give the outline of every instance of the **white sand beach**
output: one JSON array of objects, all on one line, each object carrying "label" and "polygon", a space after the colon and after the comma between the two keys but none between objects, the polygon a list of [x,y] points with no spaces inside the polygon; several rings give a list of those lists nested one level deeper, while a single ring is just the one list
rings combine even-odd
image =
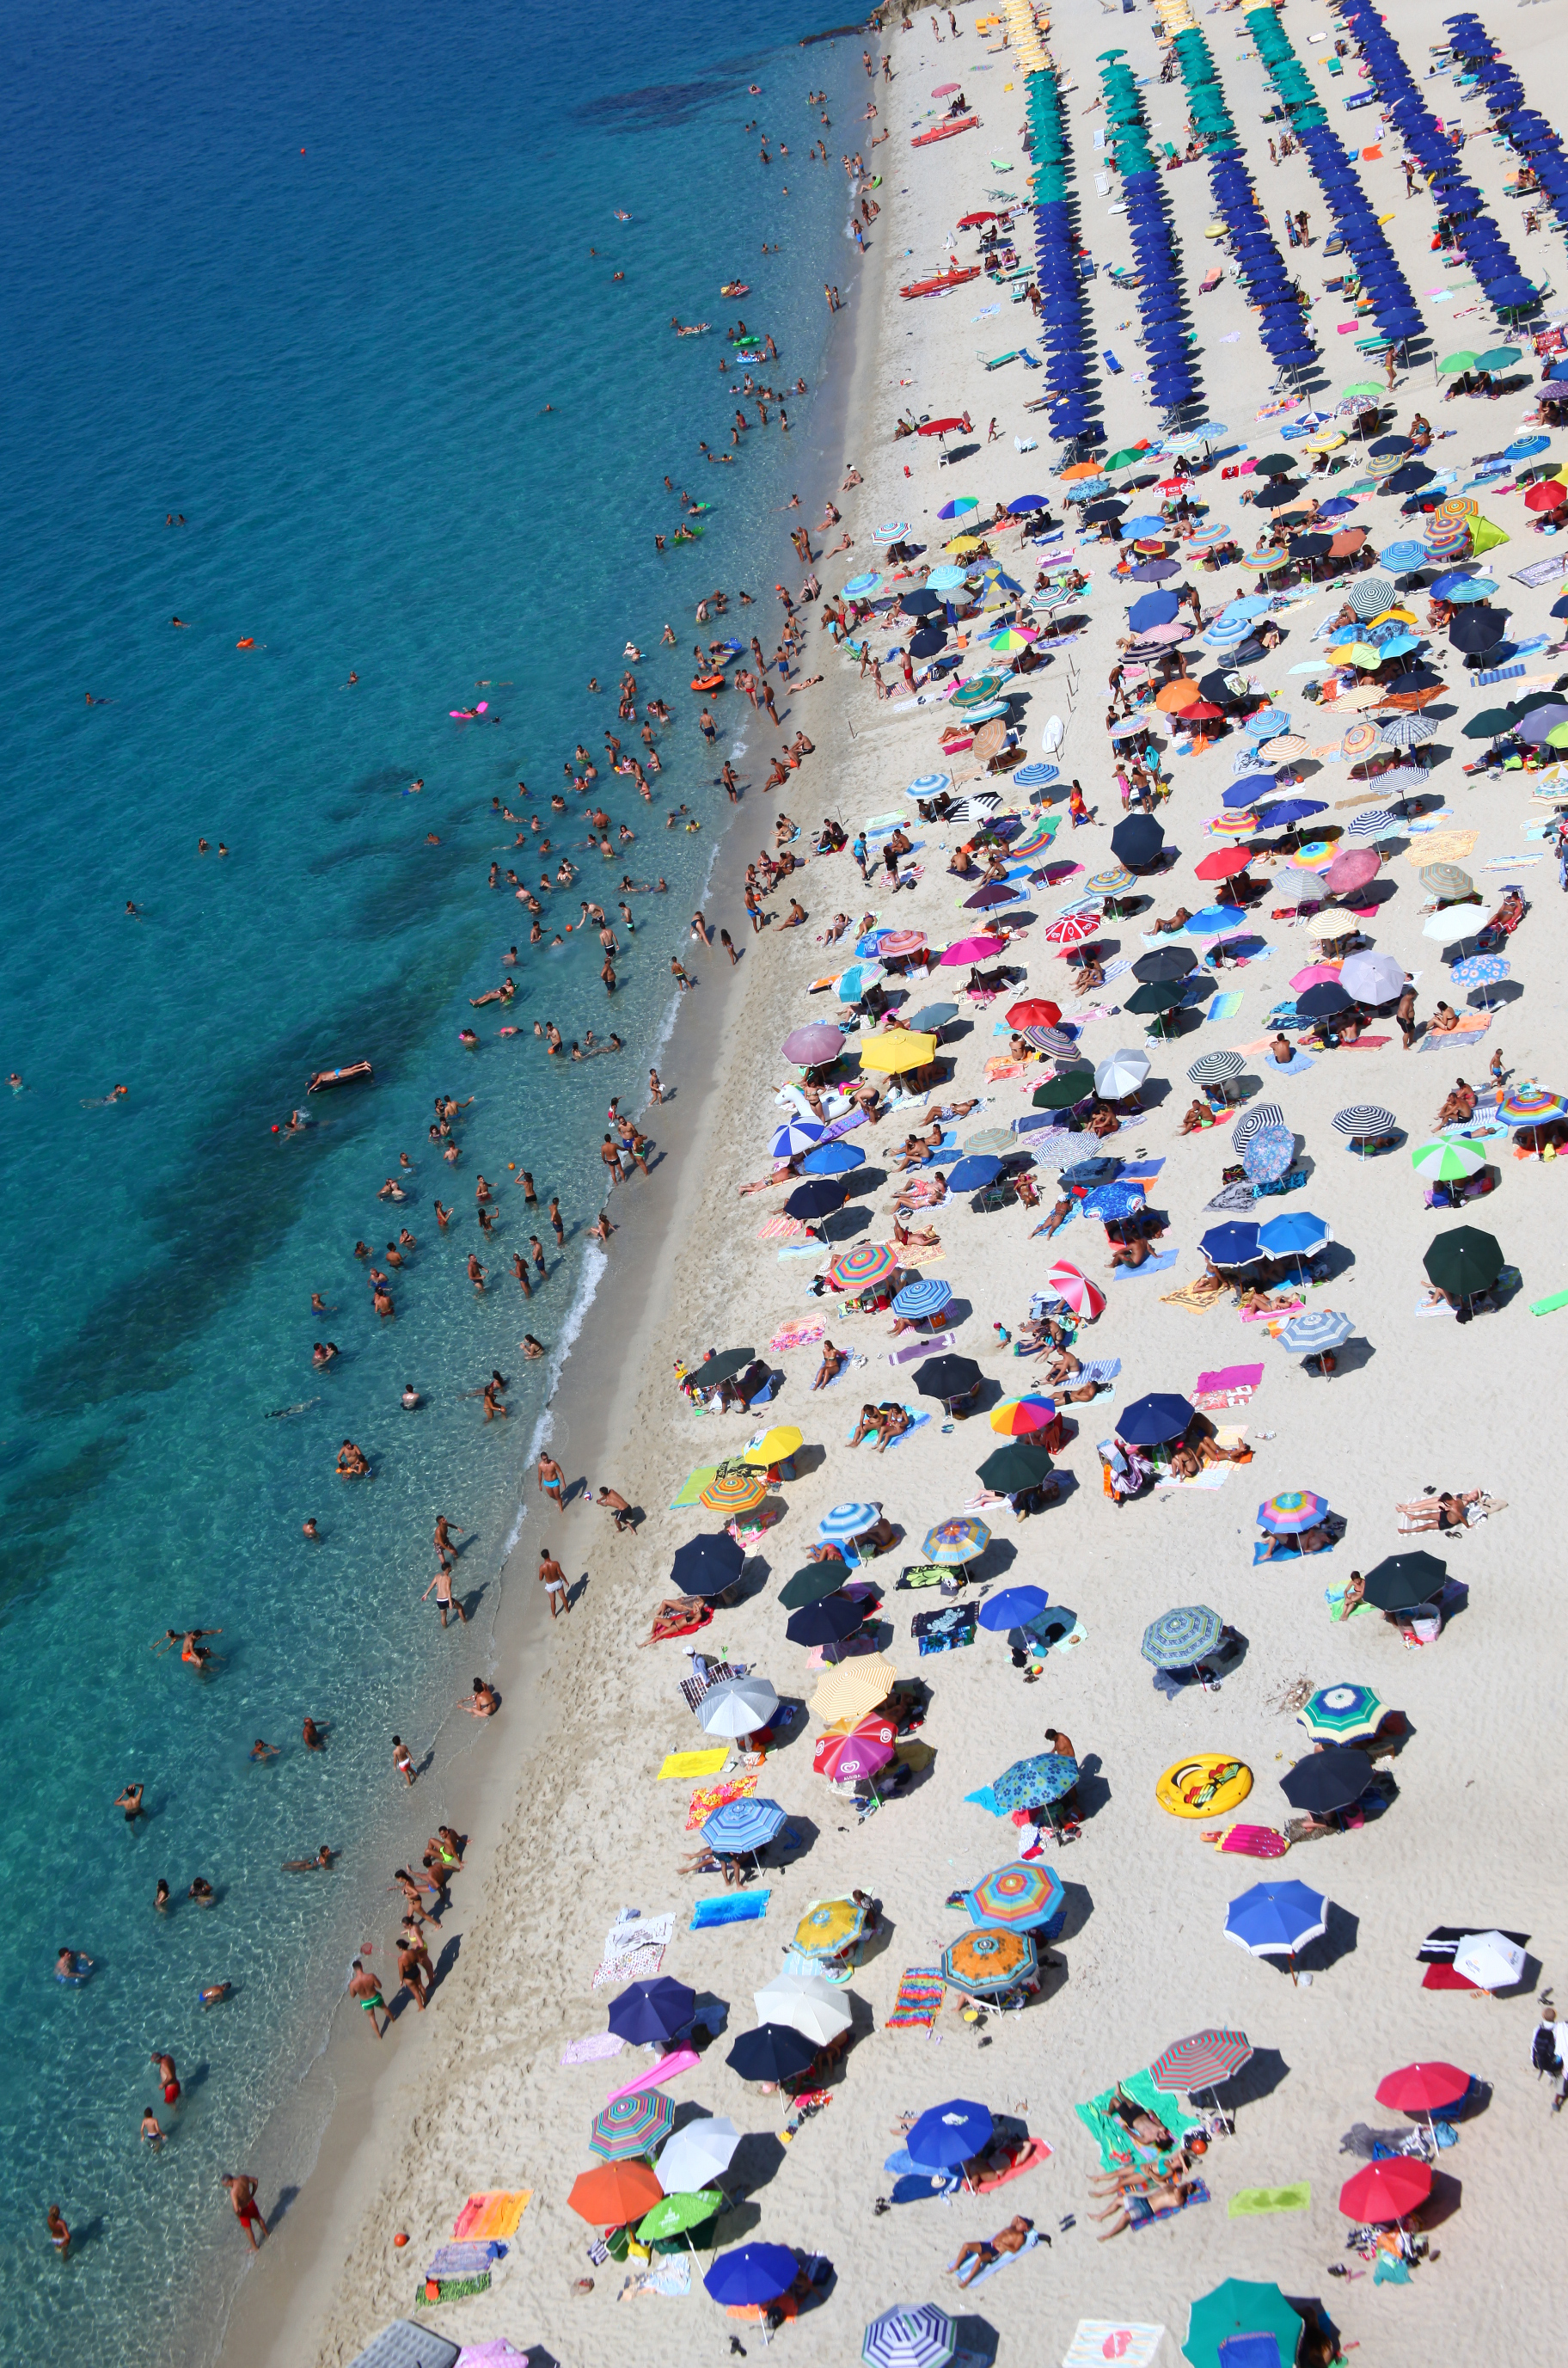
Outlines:
[{"label": "white sand beach", "polygon": [[[940,1253],[900,1262],[949,1286],[954,1352],[978,1361],[982,1410],[954,1423],[918,1391],[888,1315],[811,1295],[812,1244],[761,1235],[782,1190],[737,1196],[769,1169],[786,1035],[839,1011],[812,981],[845,965],[818,940],[835,913],[924,932],[934,950],[970,931],[963,883],[948,870],[971,827],[922,824],[907,784],[939,768],[943,709],[904,712],[862,680],[809,609],[805,671],[825,680],[790,699],[817,751],[786,788],[753,788],[724,854],[709,916],[744,949],[733,973],[716,945],[663,1074],[679,1091],[660,1129],[683,1138],[674,1189],[637,1178],[612,1196],[611,1281],[572,1363],[551,1444],[570,1479],[612,1486],[642,1510],[634,1535],[584,1505],[542,1508],[530,1478],[514,1577],[531,1587],[541,1544],[588,1582],[564,1622],[528,1606],[498,1673],[503,1706],[440,1811],[473,1834],[447,1925],[462,1947],[427,2016],[381,2047],[342,2012],[322,2073],[342,2091],[315,2177],[259,2260],[227,2336],[231,2368],[350,2361],[392,2319],[415,2315],[421,2273],[472,2192],[529,2190],[491,2292],[418,2314],[456,2342],[539,2346],[566,2367],[682,2368],[765,2332],[702,2292],[626,2293],[641,2264],[589,2260],[596,2231],[570,2208],[609,2092],[646,2067],[638,2049],[562,2063],[563,2051],[604,2030],[619,1982],[592,1986],[608,1933],[628,1912],[673,1919],[659,1969],[727,2009],[723,2031],[664,2092],[743,2131],[719,2249],[759,2240],[827,2257],[826,2297],[773,2337],[783,2362],[853,2362],[876,2315],[930,2301],[983,2358],[1064,2360],[1082,2320],[1166,2330],[1152,2356],[1175,2368],[1191,2303],[1228,2277],[1319,2299],[1345,2341],[1384,2367],[1551,2357],[1568,2288],[1557,2257],[1568,2138],[1529,2063],[1541,1992],[1562,1977],[1554,1406],[1568,1379],[1568,1315],[1530,1304],[1568,1287],[1559,1165],[1482,1136],[1498,1189],[1453,1212],[1427,1207],[1410,1157],[1461,1076],[1479,1092],[1499,1049],[1510,1081],[1568,1091],[1568,953],[1555,858],[1532,826],[1552,810],[1517,770],[1463,772],[1483,746],[1460,732],[1487,700],[1413,594],[1424,658],[1443,671],[1428,813],[1385,844],[1381,904],[1362,940],[1414,975],[1422,1030],[1450,989],[1418,873],[1439,833],[1491,910],[1516,880],[1528,907],[1485,1031],[1403,1048],[1393,1020],[1271,1070],[1269,1014],[1314,955],[1293,909],[1312,877],[1281,859],[1256,920],[1267,951],[1218,975],[1226,1014],[1152,1040],[1123,1009],[1144,931],[1209,902],[1193,867],[1226,843],[1207,832],[1245,734],[1169,758],[1158,820],[1175,854],[1134,919],[1108,919],[1106,984],[1080,1005],[1043,935],[1112,856],[1120,818],[1103,695],[1139,585],[1117,582],[1116,549],[1073,527],[1086,631],[1049,666],[1019,678],[1028,760],[1050,719],[1065,727],[1040,803],[998,776],[1004,810],[1062,817],[1054,844],[1033,860],[1082,868],[1027,885],[1030,921],[1001,957],[1019,974],[996,1002],[971,1003],[949,967],[909,993],[959,1006],[939,1099],[978,1101],[959,1143],[1030,1113],[1043,1057],[1021,1074],[986,1075],[1008,1048],[1005,1011],[1043,996],[1083,1023],[1089,1063],[1142,1047],[1153,1061],[1142,1113],[1080,1149],[1162,1163],[1145,1186],[1165,1223],[1160,1273],[1112,1271],[1103,1229],[1076,1213],[1051,1239],[1038,1232],[1056,1183],[1037,1170],[1041,1206],[979,1213],[957,1192],[932,1218]],[[1027,195],[1024,72],[972,7],[883,34],[880,211],[853,302],[855,374],[844,458],[862,482],[836,494],[852,552],[817,562],[826,594],[877,560],[876,522],[904,518],[925,568],[942,558],[940,506],[1062,494],[1039,371],[982,366],[1014,339],[1029,345],[1033,314],[983,278],[937,299],[903,301],[910,279],[976,255],[964,213]],[[678,1546],[717,1524],[672,1502],[689,1476],[773,1422],[803,1431],[740,1599],[689,1642],[767,1677],[796,1708],[756,1789],[778,1800],[804,1846],[769,1856],[756,1919],[691,1930],[721,1880],[681,1874],[694,1784],[660,1768],[703,1743],[680,1641],[641,1648]],[[998,1399],[1043,1386],[1016,1340],[1059,1257],[1103,1291],[1104,1311],[1077,1333],[1079,1358],[1120,1361],[1103,1400],[1064,1406],[1060,1501],[1028,1520],[983,1507],[993,1540],[967,1597],[1034,1585],[1075,1627],[1025,1684],[1004,1637],[981,1627],[964,1648],[920,1657],[911,1622],[952,1600],[893,1584],[937,1522],[964,1513]],[[1531,329],[1568,313],[1556,232],[1527,236],[1483,107],[1426,77],[1444,11],[1406,0],[1389,25],[1436,112],[1480,134],[1462,150],[1506,239],[1563,290],[1517,339],[1521,381],[1495,400],[1446,402],[1432,360],[1493,333],[1431,249],[1433,201],[1412,195],[1389,135],[1359,167],[1434,342],[1394,374],[1393,423],[1425,410],[1456,491],[1536,413]],[[835,1504],[880,1503],[901,1542],[872,1565],[881,1649],[929,1699],[915,1756],[927,1764],[864,1817],[812,1768],[818,1669],[786,1634],[780,1591]],[[1235,1308],[1176,1303],[1237,1156],[1227,1124],[1180,1133],[1200,1056],[1236,1050],[1245,1061],[1243,1103],[1278,1102],[1304,1186],[1257,1204],[1258,1219],[1309,1211],[1332,1229],[1328,1278],[1304,1294],[1353,1319],[1331,1381]],[[1015,1762],[1071,1736],[1081,1774],[1082,1828],[1040,1862],[1065,1885],[1065,1924],[1025,2010],[968,2021],[949,1987],[934,2022],[889,2029],[902,1976],[935,1966],[969,1925],[946,1901],[1013,1856],[1019,1829],[969,1797]],[[1063,74],[1108,449],[1157,437],[1161,417],[1139,381],[1136,298],[1108,276],[1130,256],[1114,188],[1096,188],[1097,51],[1115,45],[1138,74],[1153,138],[1182,145],[1187,107],[1147,8],[1059,11],[1047,37]],[[1206,2194],[1153,2226],[1096,2242],[1096,2147],[1075,2110],[1207,2025],[1245,2032],[1256,2054],[1226,2095],[1233,2135],[1215,2136],[1200,2169]],[[1371,1687],[1409,1732],[1361,1829],[1295,1843],[1282,1863],[1219,1851],[1158,1803],[1155,1781],[1178,1763],[1234,1759],[1252,1771],[1245,1807],[1213,1823],[1284,1828],[1281,1776],[1312,1748],[1295,1709],[1315,1688]],[[856,2043],[827,2080],[828,2100],[785,2142],[789,2100],[759,2092],[724,2062],[809,1906],[860,1887],[881,1904],[846,1992]],[[1412,2126],[1376,2101],[1397,2066],[1440,2060],[1485,2085],[1441,2157],[1427,2260],[1392,2284],[1345,2248],[1352,2125]],[[1269,221],[1305,208],[1314,244],[1287,259],[1314,299],[1322,404],[1357,374],[1325,211],[1300,153],[1271,168],[1264,74],[1240,12],[1199,12]],[[1261,417],[1274,376],[1240,289],[1198,294],[1213,257],[1209,175],[1189,163],[1164,180],[1199,332],[1207,414],[1235,464],[1291,445]],[[1116,1507],[1096,1446],[1148,1392],[1192,1396],[1200,1374],[1261,1366],[1246,1402],[1211,1411],[1252,1459]],[[1012,2117],[1051,2150],[1005,2192],[899,2203],[879,2213],[904,2118],[956,2097]],[[781,808],[802,828],[903,815],[919,874],[908,890],[863,885],[847,852],[812,859],[766,900],[772,925],[753,936],[741,905],[739,867],[767,845]],[[1280,640],[1244,669],[1312,746],[1335,742],[1351,719],[1306,702],[1344,587],[1297,586]],[[1336,1621],[1324,1600],[1404,1547],[1439,1554],[1452,1581],[1437,1642],[1417,1648],[1371,1611]],[[1476,497],[1507,538],[1487,559],[1513,640],[1557,639],[1560,586],[1510,579],[1561,546],[1539,537],[1510,474]],[[1256,1881],[1300,1881],[1333,1903],[1298,1982],[1282,1958],[1253,1956],[1226,1939],[1229,1903]],[[1423,1254],[1437,1234],[1471,1223],[1495,1235],[1520,1279],[1498,1311],[1424,1309]],[[1438,1925],[1528,1933],[1527,1982],[1501,1997],[1428,1987],[1417,1952]],[[1139,1642],[1167,1610],[1206,1604],[1245,1640],[1211,1688],[1158,1689]],[[767,1411],[695,1415],[676,1360],[749,1344],[786,1376]],[[1344,114],[1324,0],[1294,0],[1279,17],[1347,145],[1378,146],[1377,107]],[[1254,1564],[1257,1506],[1283,1491],[1326,1498],[1344,1532],[1331,1552]],[[1551,112],[1561,68],[1547,9],[1486,14],[1535,104]],[[892,1156],[926,1097],[847,1137],[882,1179],[852,1200],[885,1242],[894,1197]],[[1454,1536],[1402,1537],[1397,1507],[1431,1489],[1488,1492],[1500,1509]],[[1017,2211],[1048,2238],[965,2296],[947,2265]],[[1300,791],[1343,832],[1369,797],[1348,764],[1307,760]],[[930,1417],[886,1453],[847,1444],[862,1401],[892,1399]],[[1195,479],[1194,499],[1252,543],[1256,475]],[[895,418],[969,409],[980,445],[949,467],[938,438],[893,438]],[[974,132],[912,149],[911,126],[957,81],[982,119]],[[1256,583],[1256,569],[1182,562],[1208,617]],[[813,1394],[815,1340],[775,1351],[785,1326],[822,1325],[856,1362]],[[1396,1146],[1367,1159],[1333,1120],[1347,1105],[1385,1107]],[[1374,545],[1415,530],[1394,495],[1358,497]],[[1031,584],[1041,552],[1006,529],[996,554]],[[1549,689],[1560,662],[1543,645],[1525,660]],[[1074,777],[1096,818],[1066,819]]]}]

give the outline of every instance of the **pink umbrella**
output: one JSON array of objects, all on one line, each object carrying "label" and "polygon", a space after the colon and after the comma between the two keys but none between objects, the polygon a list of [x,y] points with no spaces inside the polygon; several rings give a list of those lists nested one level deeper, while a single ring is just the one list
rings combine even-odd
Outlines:
[{"label": "pink umbrella", "polygon": [[809,1023],[795,1030],[785,1039],[781,1050],[784,1058],[798,1065],[810,1066],[833,1061],[842,1048],[845,1040],[841,1030],[828,1023]]},{"label": "pink umbrella", "polygon": [[926,943],[926,933],[912,929],[888,931],[880,939],[879,958],[885,961],[903,958],[923,951]]},{"label": "pink umbrella", "polygon": [[1150,627],[1138,637],[1140,643],[1170,644],[1188,638],[1194,629],[1174,620]]},{"label": "pink umbrella", "polygon": [[1340,985],[1339,965],[1315,962],[1295,974],[1290,981],[1290,988],[1298,994],[1312,986],[1320,984]]},{"label": "pink umbrella", "polygon": [[1065,1303],[1074,1314],[1094,1320],[1103,1312],[1106,1303],[1103,1292],[1072,1263],[1059,1259],[1050,1269],[1047,1280],[1050,1290]]},{"label": "pink umbrella", "polygon": [[949,946],[940,956],[940,964],[947,966],[978,963],[1005,951],[1005,940],[988,936],[978,936],[960,939]]},{"label": "pink umbrella", "polygon": [[1376,876],[1381,867],[1381,858],[1373,849],[1350,849],[1335,857],[1321,874],[1323,883],[1332,894],[1340,894],[1352,892],[1364,886]]}]

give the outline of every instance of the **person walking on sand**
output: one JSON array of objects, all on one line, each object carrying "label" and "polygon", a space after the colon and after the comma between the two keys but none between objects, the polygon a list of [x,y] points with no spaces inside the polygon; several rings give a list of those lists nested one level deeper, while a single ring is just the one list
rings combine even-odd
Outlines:
[{"label": "person walking on sand", "polygon": [[256,2231],[258,2226],[264,2240],[269,2232],[256,2203],[256,2180],[249,2175],[222,2174],[221,2183],[228,2192],[233,2212],[247,2234],[253,2250],[259,2250],[259,2246]]},{"label": "person walking on sand", "polygon": [[571,1608],[568,1583],[563,1570],[552,1555],[550,1548],[546,1545],[542,1550],[538,1574],[539,1582],[546,1585],[552,1622],[563,1611],[569,1613]]}]

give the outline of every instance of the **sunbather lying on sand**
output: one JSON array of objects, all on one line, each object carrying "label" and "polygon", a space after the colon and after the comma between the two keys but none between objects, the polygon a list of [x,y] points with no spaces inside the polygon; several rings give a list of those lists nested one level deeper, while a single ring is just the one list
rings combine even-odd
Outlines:
[{"label": "sunbather lying on sand", "polygon": [[949,2272],[958,2272],[958,2283],[961,2288],[970,2285],[983,2269],[990,2267],[1002,2256],[1019,2253],[1035,2224],[1020,2215],[1016,2217],[991,2240],[970,2240],[963,2245],[954,2261],[949,2264]]},{"label": "sunbather lying on sand", "polygon": [[647,1636],[637,1642],[642,1646],[689,1632],[694,1625],[700,1624],[708,1613],[708,1607],[700,1598],[684,1596],[665,1600],[657,1607]]}]

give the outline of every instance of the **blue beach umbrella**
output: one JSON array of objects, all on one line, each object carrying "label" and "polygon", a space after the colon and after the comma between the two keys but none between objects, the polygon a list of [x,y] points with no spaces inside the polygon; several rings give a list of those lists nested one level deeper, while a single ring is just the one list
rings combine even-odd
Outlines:
[{"label": "blue beach umbrella", "polygon": [[718,2257],[704,2276],[704,2286],[713,2300],[724,2305],[766,2304],[775,2300],[794,2283],[800,2266],[792,2250],[781,2245],[748,2244]]},{"label": "blue beach umbrella", "polygon": [[[1256,803],[1257,800],[1271,793],[1275,787],[1273,776],[1266,772],[1255,771],[1243,776],[1222,793],[1221,802],[1227,808],[1245,807]],[[1246,761],[1252,762],[1253,752],[1246,751]]]},{"label": "blue beach umbrella", "polygon": [[1225,1918],[1225,1935],[1252,1954],[1294,1954],[1309,1941],[1325,1930],[1325,1898],[1302,1883],[1291,1881],[1257,1884],[1232,1902]]},{"label": "blue beach umbrella", "polygon": [[933,2304],[898,2307],[885,2311],[866,2328],[860,2357],[868,2368],[947,2368],[956,2348],[957,2322]]},{"label": "blue beach umbrella", "polygon": [[1119,1435],[1131,1445],[1159,1445],[1183,1435],[1194,1417],[1194,1408],[1186,1398],[1172,1393],[1153,1393],[1132,1402],[1124,1410],[1117,1425]]},{"label": "blue beach umbrella", "polygon": [[1243,1221],[1226,1223],[1210,1229],[1200,1237],[1199,1249],[1218,1268],[1235,1268],[1252,1263],[1258,1257],[1259,1229],[1257,1224]]},{"label": "blue beach umbrella", "polygon": [[1259,1244],[1271,1258],[1309,1256],[1332,1239],[1331,1230],[1325,1223],[1309,1212],[1288,1213],[1259,1226]]},{"label": "blue beach umbrella", "polygon": [[822,1144],[806,1154],[802,1163],[803,1171],[811,1176],[830,1177],[849,1173],[865,1163],[865,1152],[853,1145],[837,1141]]},{"label": "blue beach umbrella", "polygon": [[1047,1590],[1029,1585],[1021,1585],[1002,1589],[990,1596],[981,1604],[978,1624],[988,1630],[1001,1632],[1024,1625],[1039,1617],[1050,1605]]},{"label": "blue beach umbrella", "polygon": [[703,1838],[714,1850],[731,1852],[756,1852],[775,1839],[787,1821],[787,1812],[774,1801],[756,1797],[737,1799],[722,1804],[705,1821],[701,1828]]},{"label": "blue beach umbrella", "polygon": [[818,1521],[819,1537],[829,1543],[845,1543],[872,1527],[878,1519],[877,1506],[863,1502],[849,1502],[834,1507]]},{"label": "blue beach umbrella", "polygon": [[778,1161],[804,1154],[822,1142],[826,1131],[823,1123],[812,1121],[791,1121],[779,1128],[771,1140],[770,1148],[771,1156]]},{"label": "blue beach umbrella", "polygon": [[921,2113],[910,2130],[904,2145],[912,2161],[919,2168],[935,2170],[952,2169],[982,2150],[992,2139],[994,2125],[990,2112],[983,2103],[956,2098]]},{"label": "blue beach umbrella", "polygon": [[670,2040],[691,2023],[697,1998],[693,1989],[669,1976],[634,1983],[609,2003],[608,2026],[610,2032],[633,2044],[649,2044]]},{"label": "blue beach umbrella", "polygon": [[1354,1327],[1352,1319],[1340,1312],[1325,1309],[1304,1312],[1286,1324],[1276,1337],[1278,1343],[1288,1353],[1297,1355],[1317,1355],[1337,1348],[1351,1337]]},{"label": "blue beach umbrella", "polygon": [[1002,1161],[989,1155],[971,1155],[960,1160],[950,1171],[948,1179],[949,1191],[962,1192],[983,1189],[992,1184],[1002,1172]]},{"label": "blue beach umbrella", "polygon": [[1017,1761],[994,1781],[991,1790],[997,1814],[1006,1815],[1015,1807],[1047,1805],[1072,1791],[1078,1780],[1077,1759],[1049,1752]]},{"label": "blue beach umbrella", "polygon": [[893,1298],[892,1308],[895,1315],[913,1320],[927,1319],[938,1314],[951,1299],[951,1286],[945,1281],[923,1280],[904,1286]]},{"label": "blue beach umbrella", "polygon": [[1192,1667],[1219,1644],[1223,1626],[1219,1615],[1206,1606],[1187,1606],[1165,1612],[1145,1629],[1141,1646],[1142,1656],[1162,1670]]}]

